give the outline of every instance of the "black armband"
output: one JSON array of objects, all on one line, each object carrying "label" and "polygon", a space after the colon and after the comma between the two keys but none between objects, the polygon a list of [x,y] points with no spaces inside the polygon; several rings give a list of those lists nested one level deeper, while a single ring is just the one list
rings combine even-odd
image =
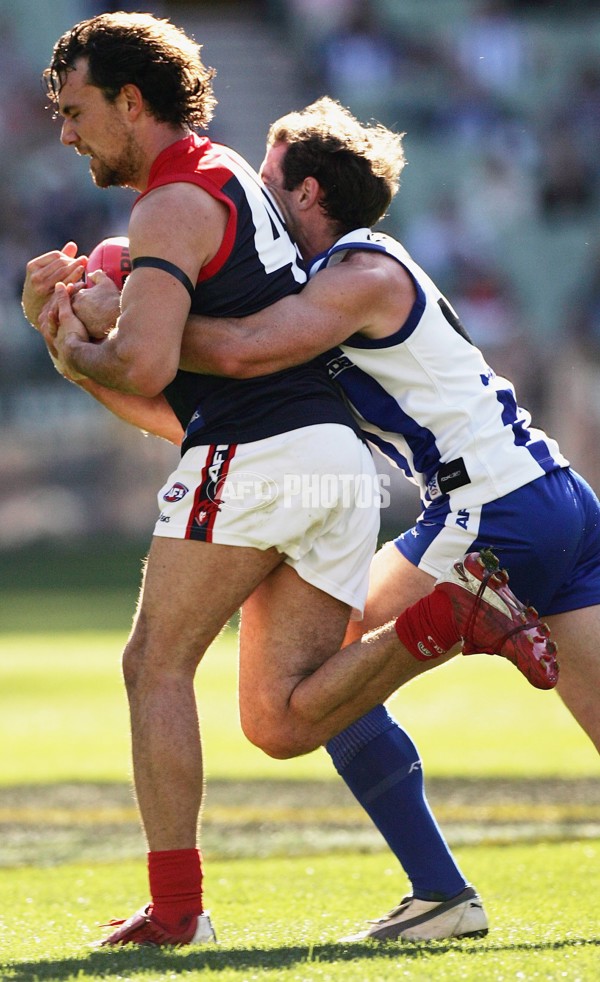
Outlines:
[{"label": "black armband", "polygon": [[148,256],[136,257],[132,262],[132,270],[141,267],[152,267],[160,269],[170,274],[183,284],[192,299],[194,298],[194,287],[187,274],[174,264],[161,258]]}]

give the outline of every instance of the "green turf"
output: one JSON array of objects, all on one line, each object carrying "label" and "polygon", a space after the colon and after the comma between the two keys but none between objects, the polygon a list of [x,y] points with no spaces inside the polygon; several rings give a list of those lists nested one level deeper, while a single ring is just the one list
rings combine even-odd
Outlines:
[{"label": "green turf", "polygon": [[[0,634],[0,745],[9,749],[0,766],[0,785],[71,780],[90,781],[123,781],[129,778],[129,750],[127,706],[120,674],[120,654],[126,633],[100,631],[92,633]],[[533,690],[513,667],[500,659],[476,656],[457,659],[404,688],[391,703],[391,709],[415,737],[430,776],[559,776],[566,777],[599,776],[600,766],[594,749],[555,694]],[[330,761],[323,750],[289,762],[273,761],[247,743],[240,733],[237,708],[235,631],[229,628],[209,651],[199,670],[197,688],[205,741],[207,771],[210,778],[304,778],[332,776]]]},{"label": "green turf", "polygon": [[587,888],[600,879],[600,842],[466,849],[457,851],[460,863],[469,868],[483,896],[492,928],[486,939],[361,946],[336,943],[339,936],[359,929],[365,920],[383,912],[398,901],[402,878],[386,857],[354,855],[208,863],[205,895],[221,942],[217,948],[166,950],[89,951],[88,943],[107,933],[97,926],[111,917],[130,913],[145,896],[145,874],[140,864],[65,866],[44,872],[32,869],[6,871],[3,875],[0,944],[3,982],[116,979],[145,982],[174,979],[217,979],[223,982],[262,980],[373,982],[402,979],[426,982],[499,982],[503,980],[557,980],[597,982],[600,959],[600,939],[596,905]]},{"label": "green turf", "polygon": [[53,589],[65,591],[89,588],[123,588],[134,591],[139,583],[141,565],[150,541],[149,537],[139,541],[103,536],[96,538],[80,538],[51,542],[39,542],[18,548],[0,550],[0,588],[25,592],[31,589]]},{"label": "green turf", "polygon": [[9,551],[0,551],[0,588],[2,599],[0,606],[0,634],[8,632],[39,632],[46,635],[55,631],[66,632],[88,630],[129,630],[141,578],[141,569],[147,546],[146,542],[117,541],[108,539],[59,545],[40,544]]},{"label": "green turf", "polygon": [[64,634],[87,632],[119,631],[126,632],[131,624],[136,602],[137,590],[130,585],[119,588],[101,586],[59,590],[47,588],[33,588],[27,591],[6,589],[2,591],[2,604],[0,610],[0,639],[5,635],[23,633],[37,633],[44,638],[55,633]]}]

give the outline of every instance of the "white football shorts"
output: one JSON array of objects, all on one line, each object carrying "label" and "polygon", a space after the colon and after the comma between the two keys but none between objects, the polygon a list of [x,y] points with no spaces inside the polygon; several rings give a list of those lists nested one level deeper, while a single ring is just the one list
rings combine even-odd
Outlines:
[{"label": "white football shorts", "polygon": [[377,473],[369,450],[348,427],[338,424],[311,425],[250,443],[201,445],[188,450],[157,496],[161,511],[153,533],[158,536],[189,539],[264,550],[275,547],[302,579],[352,607],[354,617],[362,617],[367,594],[370,563],[378,543],[380,494]]}]

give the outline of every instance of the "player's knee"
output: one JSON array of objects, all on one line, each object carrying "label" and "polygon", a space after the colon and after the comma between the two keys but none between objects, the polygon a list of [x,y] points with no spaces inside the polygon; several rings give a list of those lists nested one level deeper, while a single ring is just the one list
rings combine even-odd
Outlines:
[{"label": "player's knee", "polygon": [[315,743],[310,730],[290,720],[266,721],[253,716],[252,720],[242,718],[242,730],[247,739],[271,758],[281,760],[290,759],[310,752],[319,746],[319,742]]},{"label": "player's knee", "polygon": [[128,691],[132,691],[139,682],[141,675],[143,660],[141,647],[131,639],[127,644],[123,652],[122,659],[122,673],[125,684]]},{"label": "player's knee", "polygon": [[262,720],[255,717],[251,718],[245,718],[242,714],[241,719],[241,727],[244,735],[248,741],[269,756],[279,759],[276,750],[276,741],[273,740],[273,729]]},{"label": "player's knee", "polygon": [[128,640],[122,655],[122,673],[126,688],[129,693],[133,692],[138,686],[143,678],[148,678],[150,660],[148,656],[148,647],[149,641],[143,617],[138,616],[135,628]]},{"label": "player's knee", "polygon": [[309,752],[315,748],[311,746],[307,747],[302,739],[287,733],[279,731],[272,731],[268,733],[263,733],[250,741],[272,759],[283,760],[292,759]]}]

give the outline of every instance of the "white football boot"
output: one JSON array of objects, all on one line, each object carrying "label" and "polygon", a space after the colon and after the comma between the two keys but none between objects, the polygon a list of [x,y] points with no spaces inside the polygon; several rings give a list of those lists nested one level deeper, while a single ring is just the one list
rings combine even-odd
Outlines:
[{"label": "white football boot", "polygon": [[457,937],[480,937],[488,934],[488,921],[481,900],[474,889],[468,886],[454,898],[440,902],[431,902],[409,897],[404,898],[399,905],[380,919],[371,923],[371,927],[362,932],[340,939],[343,943],[369,940],[380,941],[413,940],[434,940]]}]

